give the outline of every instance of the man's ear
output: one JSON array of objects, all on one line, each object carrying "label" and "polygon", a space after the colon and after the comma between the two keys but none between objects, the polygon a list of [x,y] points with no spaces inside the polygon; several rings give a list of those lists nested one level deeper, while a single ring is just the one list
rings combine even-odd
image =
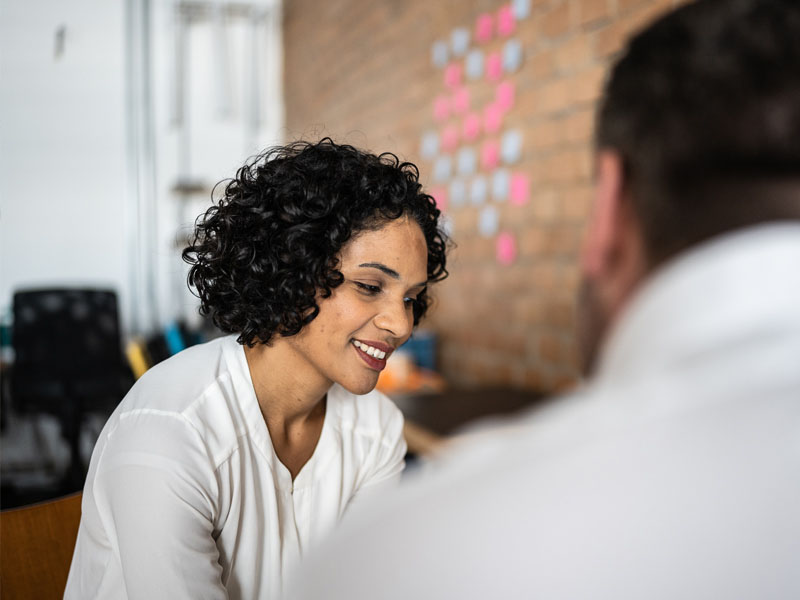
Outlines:
[{"label": "man's ear", "polygon": [[611,267],[618,249],[614,246],[619,243],[621,238],[622,208],[624,185],[623,163],[620,155],[611,149],[600,149],[595,157],[595,170],[594,203],[584,239],[581,261],[581,265],[584,275],[594,279],[604,274]]}]

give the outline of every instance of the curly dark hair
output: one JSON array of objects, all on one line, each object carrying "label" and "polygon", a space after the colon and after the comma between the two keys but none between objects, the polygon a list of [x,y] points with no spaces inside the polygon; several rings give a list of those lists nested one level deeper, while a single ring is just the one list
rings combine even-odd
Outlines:
[{"label": "curly dark hair", "polygon": [[[201,301],[200,314],[210,316],[216,326],[228,333],[238,333],[237,342],[250,346],[271,341],[275,335],[294,336],[320,313],[316,297],[326,298],[345,280],[338,269],[340,250],[357,233],[377,229],[388,221],[406,216],[420,225],[427,243],[427,282],[439,281],[447,277],[446,254],[448,239],[439,226],[440,212],[431,196],[423,192],[417,167],[390,153],[375,155],[325,138],[316,143],[300,141],[281,147],[273,147],[240,168],[234,178],[227,181],[222,198],[197,219],[193,239],[181,255],[191,267],[187,279]],[[418,296],[412,308],[415,326],[431,304],[427,290]]]}]

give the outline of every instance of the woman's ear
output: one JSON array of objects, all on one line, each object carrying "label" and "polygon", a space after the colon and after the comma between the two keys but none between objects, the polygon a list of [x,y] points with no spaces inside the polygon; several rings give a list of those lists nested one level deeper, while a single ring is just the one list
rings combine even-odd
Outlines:
[{"label": "woman's ear", "polygon": [[617,252],[615,246],[621,238],[623,189],[624,190],[622,157],[614,150],[600,149],[595,158],[595,172],[594,199],[591,216],[585,234],[581,260],[581,268],[584,276],[593,280],[603,277],[611,265]]}]

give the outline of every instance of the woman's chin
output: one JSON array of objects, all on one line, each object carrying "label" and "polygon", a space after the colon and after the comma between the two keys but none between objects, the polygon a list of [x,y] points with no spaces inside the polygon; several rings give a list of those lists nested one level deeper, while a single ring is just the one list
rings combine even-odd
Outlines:
[{"label": "woman's chin", "polygon": [[374,376],[359,378],[348,379],[347,381],[338,381],[339,385],[349,392],[355,395],[363,395],[368,393],[375,389],[378,379],[377,373]]}]

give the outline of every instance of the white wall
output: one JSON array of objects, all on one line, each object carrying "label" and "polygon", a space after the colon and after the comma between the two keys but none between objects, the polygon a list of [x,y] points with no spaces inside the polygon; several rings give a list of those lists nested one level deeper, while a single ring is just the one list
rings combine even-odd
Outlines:
[{"label": "white wall", "polygon": [[[265,146],[281,142],[283,122],[279,0],[251,0],[254,17],[232,14],[225,18],[226,47],[212,21],[195,22],[187,31],[183,120],[175,118],[175,31],[175,1],[165,0],[0,0],[0,312],[10,306],[12,290],[24,286],[93,284],[113,286],[119,292],[125,332],[147,334],[170,321],[196,312],[196,300],[185,291],[185,268],[179,256],[178,234],[211,202],[208,193],[184,199],[172,191],[177,181],[186,176],[210,185],[233,174],[246,158]],[[129,98],[141,98],[141,78],[128,69],[143,57],[136,43],[126,48],[126,35],[141,35],[141,22],[132,27],[131,15],[140,15],[150,5],[150,68],[152,91],[152,145],[142,150],[141,105],[131,107]],[[55,57],[56,31],[65,27],[63,54]],[[154,159],[142,160],[143,151]]]},{"label": "white wall", "polygon": [[[123,2],[82,0],[2,0],[0,7],[0,311],[9,305],[13,288],[79,282],[115,287],[127,299],[125,245],[125,151]],[[61,26],[65,27],[63,54],[56,58],[56,32]]]}]

